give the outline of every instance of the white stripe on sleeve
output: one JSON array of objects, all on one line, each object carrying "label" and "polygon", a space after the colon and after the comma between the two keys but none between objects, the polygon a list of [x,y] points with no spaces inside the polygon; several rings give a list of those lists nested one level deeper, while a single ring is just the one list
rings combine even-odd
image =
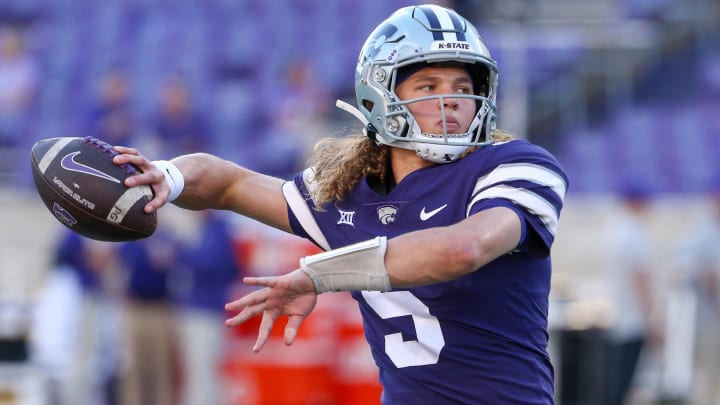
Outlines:
[{"label": "white stripe on sleeve", "polygon": [[567,188],[565,181],[559,174],[539,165],[524,163],[513,163],[500,165],[484,177],[479,178],[473,191],[473,196],[484,188],[488,187],[494,184],[511,181],[524,180],[528,181],[551,188],[558,196],[562,200],[564,200]]},{"label": "white stripe on sleeve", "polygon": [[540,196],[525,189],[517,188],[505,185],[499,185],[487,189],[476,195],[469,204],[467,209],[466,216],[469,216],[470,210],[474,204],[481,200],[495,198],[502,198],[510,200],[519,205],[524,207],[532,214],[538,217],[543,223],[551,234],[555,235],[558,224],[558,213],[553,205]]},{"label": "white stripe on sleeve", "polygon": [[288,181],[283,184],[282,190],[285,198],[290,208],[295,215],[305,231],[307,232],[309,236],[325,250],[330,250],[330,246],[328,242],[319,227],[306,203],[304,197],[293,181]]}]

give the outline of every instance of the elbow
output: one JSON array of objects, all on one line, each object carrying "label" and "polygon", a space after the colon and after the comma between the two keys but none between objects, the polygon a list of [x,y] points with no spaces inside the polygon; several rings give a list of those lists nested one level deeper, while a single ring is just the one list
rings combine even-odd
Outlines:
[{"label": "elbow", "polygon": [[480,237],[482,238],[468,239],[466,243],[459,244],[454,256],[455,257],[454,264],[459,271],[464,274],[468,274],[480,268],[494,260],[498,257],[507,252],[499,245],[498,241],[488,237]]},{"label": "elbow", "polygon": [[469,241],[465,243],[457,244],[454,254],[452,256],[452,266],[459,274],[468,274],[476,270],[483,265],[487,263],[484,258],[483,252],[484,250],[482,245],[475,242]]}]

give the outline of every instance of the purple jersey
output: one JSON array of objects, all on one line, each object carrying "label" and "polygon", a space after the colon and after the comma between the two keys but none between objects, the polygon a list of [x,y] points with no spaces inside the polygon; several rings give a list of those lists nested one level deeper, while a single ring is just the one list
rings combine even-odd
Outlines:
[{"label": "purple jersey", "polygon": [[513,252],[502,256],[472,273],[448,282],[408,289],[397,289],[384,293],[373,291],[353,292],[363,316],[366,337],[380,371],[384,404],[504,403],[513,404],[553,404],[553,369],[547,351],[547,323],[551,270],[549,254],[567,187],[567,178],[556,160],[543,149],[521,139],[482,147],[465,158],[453,163],[423,168],[408,175],[385,196],[374,191],[365,179],[340,203],[328,204],[325,211],[315,211],[307,189],[312,188],[310,168],[283,187],[290,210],[290,221],[295,233],[312,241],[326,251],[382,235],[391,238],[411,231],[454,224],[480,211],[497,206],[509,207],[520,216],[523,228],[521,242]]}]

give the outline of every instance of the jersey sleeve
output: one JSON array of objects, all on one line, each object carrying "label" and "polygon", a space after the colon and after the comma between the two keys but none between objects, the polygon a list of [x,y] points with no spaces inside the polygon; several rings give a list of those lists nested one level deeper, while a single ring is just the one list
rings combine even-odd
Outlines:
[{"label": "jersey sleeve", "polygon": [[321,230],[314,213],[315,206],[310,192],[312,185],[311,179],[313,171],[313,168],[309,168],[295,175],[293,180],[284,183],[282,190],[288,206],[289,221],[294,234],[307,239],[311,241],[323,250],[330,250],[330,246],[326,238]]},{"label": "jersey sleeve", "polygon": [[495,163],[491,165],[492,169],[479,177],[475,184],[467,211],[468,216],[483,210],[498,206],[505,206],[514,210],[520,217],[523,223],[523,233],[519,249],[548,256],[555,236],[568,185],[568,178],[555,158],[542,148],[525,141],[515,141],[499,146],[492,158]]}]

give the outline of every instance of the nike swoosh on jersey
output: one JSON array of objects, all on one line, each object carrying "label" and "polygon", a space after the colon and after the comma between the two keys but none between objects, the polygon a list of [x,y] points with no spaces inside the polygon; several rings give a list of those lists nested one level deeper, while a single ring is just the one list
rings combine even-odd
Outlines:
[{"label": "nike swoosh on jersey", "polygon": [[79,163],[75,161],[75,157],[81,153],[81,151],[77,151],[68,154],[62,158],[61,163],[61,167],[69,171],[79,172],[87,174],[106,179],[117,183],[121,183],[121,181],[103,172],[83,164]]},{"label": "nike swoosh on jersey", "polygon": [[425,207],[421,210],[420,217],[421,221],[425,221],[429,219],[447,207],[447,204],[445,204],[441,206],[440,207],[428,212],[425,211]]}]

